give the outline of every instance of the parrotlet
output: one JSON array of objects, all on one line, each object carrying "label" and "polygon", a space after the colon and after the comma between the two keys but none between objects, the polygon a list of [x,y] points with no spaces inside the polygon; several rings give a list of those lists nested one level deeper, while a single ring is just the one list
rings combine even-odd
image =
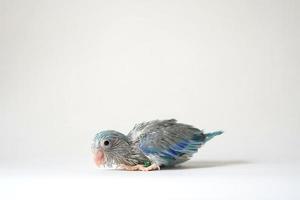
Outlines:
[{"label": "parrotlet", "polygon": [[101,166],[101,165],[110,167],[115,166],[122,169],[131,171],[136,170],[147,171],[158,170],[162,167],[171,167],[189,160],[198,149],[208,141],[214,137],[223,133],[223,131],[218,131],[207,133],[190,125],[179,123],[174,119],[168,120],[156,120],[140,123],[135,125],[128,135],[112,130],[108,130],[102,131],[96,134],[93,140],[92,149],[94,156],[94,160],[97,166]]}]

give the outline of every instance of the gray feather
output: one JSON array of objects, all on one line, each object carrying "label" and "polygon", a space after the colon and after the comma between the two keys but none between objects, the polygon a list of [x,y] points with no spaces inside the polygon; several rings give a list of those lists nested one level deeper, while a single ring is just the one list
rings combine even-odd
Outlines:
[{"label": "gray feather", "polygon": [[[156,120],[135,125],[128,135],[129,140],[140,150],[152,161],[160,165],[165,165],[169,166],[184,162],[190,158],[198,149],[205,142],[205,136],[202,131],[189,125],[177,123],[175,119],[171,119],[169,120]],[[175,145],[181,144],[186,144],[186,148],[181,148]]]}]

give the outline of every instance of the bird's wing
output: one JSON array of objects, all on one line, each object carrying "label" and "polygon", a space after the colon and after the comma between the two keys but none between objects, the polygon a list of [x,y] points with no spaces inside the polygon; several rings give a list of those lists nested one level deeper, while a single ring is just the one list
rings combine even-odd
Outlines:
[{"label": "bird's wing", "polygon": [[205,136],[202,131],[191,126],[179,123],[178,124],[174,118],[170,120],[157,120],[138,124],[132,129],[128,135],[132,142],[136,144],[142,152],[152,160],[158,164],[162,165],[166,165],[175,164],[182,159],[188,160],[193,153],[197,152],[198,148],[205,142]]},{"label": "bird's wing", "polygon": [[153,120],[155,121],[143,122],[135,125],[133,129],[130,131],[128,135],[127,135],[130,140],[136,142],[139,138],[139,137],[147,132],[146,129],[146,127],[150,127],[151,125],[156,123],[157,122],[159,121],[157,120]]}]

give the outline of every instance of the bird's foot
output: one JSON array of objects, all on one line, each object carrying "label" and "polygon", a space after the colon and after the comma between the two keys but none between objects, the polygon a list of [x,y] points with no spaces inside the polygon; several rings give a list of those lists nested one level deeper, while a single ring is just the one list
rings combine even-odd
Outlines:
[{"label": "bird's foot", "polygon": [[150,166],[146,167],[143,165],[133,165],[135,166],[126,165],[122,164],[121,166],[120,164],[120,169],[121,169],[129,171],[145,171],[160,170],[160,169],[159,165],[155,164],[151,164]]},{"label": "bird's foot", "polygon": [[134,171],[141,170],[143,166],[144,165],[134,165],[134,166],[122,164],[119,166],[120,169],[130,171]]},{"label": "bird's foot", "polygon": [[160,170],[160,166],[157,164],[154,163],[150,165],[151,166],[145,167],[143,166],[142,172],[143,171],[147,171]]}]

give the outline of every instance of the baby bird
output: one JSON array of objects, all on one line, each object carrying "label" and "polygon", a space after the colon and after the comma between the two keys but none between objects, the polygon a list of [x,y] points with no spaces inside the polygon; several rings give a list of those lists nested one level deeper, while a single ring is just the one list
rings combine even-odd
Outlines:
[{"label": "baby bird", "polygon": [[155,120],[138,124],[137,123],[127,136],[114,130],[108,130],[97,133],[93,140],[92,149],[94,156],[94,160],[97,166],[101,166],[102,165],[111,167],[113,165],[125,170],[138,170],[145,171],[158,170],[162,167],[171,167],[184,162],[190,159],[194,153],[196,153],[200,147],[215,136],[223,133],[223,131],[218,131],[204,134],[204,132],[190,125],[179,123],[174,119],[168,120]]}]

